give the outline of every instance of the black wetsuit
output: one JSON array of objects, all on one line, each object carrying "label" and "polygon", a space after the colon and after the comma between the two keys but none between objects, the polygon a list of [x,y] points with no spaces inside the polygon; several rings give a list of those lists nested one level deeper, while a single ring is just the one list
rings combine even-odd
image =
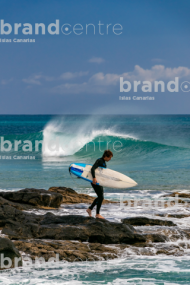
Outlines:
[{"label": "black wetsuit", "polygon": [[[97,205],[96,210],[96,214],[99,214],[100,209],[104,198],[103,187],[99,185],[91,183],[92,186],[98,197],[95,199],[89,208],[90,209],[92,210],[93,209],[95,205]],[[94,164],[91,169],[92,177],[95,178],[95,169],[99,167],[103,167],[106,168],[106,164],[104,158],[103,160],[103,156],[102,158],[97,159],[95,163]]]}]

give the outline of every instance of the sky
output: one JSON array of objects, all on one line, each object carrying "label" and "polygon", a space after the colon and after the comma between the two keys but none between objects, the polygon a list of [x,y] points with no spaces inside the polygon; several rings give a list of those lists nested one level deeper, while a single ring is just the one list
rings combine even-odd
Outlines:
[{"label": "sky", "polygon": [[[0,9],[0,114],[190,114],[190,59],[189,55],[190,39],[190,0],[185,0],[103,0],[72,0],[68,1],[54,0],[29,1],[19,0],[1,0]],[[131,83],[131,90],[127,92],[120,92],[121,85],[120,78]],[[58,34],[49,34],[48,25],[55,22],[59,20]],[[35,23],[43,23],[45,27],[45,33],[35,34]],[[162,93],[160,87],[156,93],[154,89],[154,81],[163,81],[165,89]],[[24,34],[23,30],[27,22],[32,26],[32,34]],[[9,29],[1,26],[7,22],[13,29],[10,34],[2,34]],[[147,92],[142,91],[143,81],[148,81],[149,87]],[[14,27],[15,22],[22,24],[15,35]],[[32,39],[36,42],[15,42],[20,39]],[[176,82],[170,87],[174,92],[168,90],[167,85],[171,80]],[[134,81],[140,81],[136,93],[134,89]],[[12,42],[1,42],[7,38]],[[55,33],[55,26],[49,32]],[[122,86],[127,90],[128,83]],[[115,34],[112,30],[115,24]],[[89,23],[88,29],[86,34],[86,27]],[[109,25],[107,34],[106,26]],[[61,26],[63,31],[68,35],[62,33]]]}]

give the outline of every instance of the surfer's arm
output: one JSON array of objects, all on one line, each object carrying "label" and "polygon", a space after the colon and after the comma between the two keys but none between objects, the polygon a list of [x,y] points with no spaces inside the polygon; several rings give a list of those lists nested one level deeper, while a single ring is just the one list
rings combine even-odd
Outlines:
[{"label": "surfer's arm", "polygon": [[99,160],[97,160],[94,164],[91,169],[91,173],[94,180],[95,177],[95,171],[100,165],[99,164]]}]

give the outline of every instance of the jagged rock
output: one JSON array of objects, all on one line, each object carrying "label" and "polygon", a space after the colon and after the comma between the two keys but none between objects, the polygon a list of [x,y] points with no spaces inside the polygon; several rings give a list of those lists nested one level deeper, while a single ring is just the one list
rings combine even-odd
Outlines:
[{"label": "jagged rock", "polygon": [[28,204],[23,204],[15,202],[10,201],[1,197],[0,198],[0,206],[3,205],[8,205],[15,208],[19,210],[24,210],[28,211],[26,210],[37,209],[41,208],[44,209],[51,209],[51,207],[35,206]]},{"label": "jagged rock", "polygon": [[156,249],[157,249],[156,255],[157,254],[173,255],[177,256],[175,255],[181,255],[179,254],[180,250],[180,247],[177,245],[158,245]]},{"label": "jagged rock", "polygon": [[20,240],[18,241],[14,241],[15,246],[21,251],[30,256],[33,261],[37,257],[42,257],[47,261],[52,257],[56,258],[56,254],[60,254],[58,255],[59,260],[65,260],[70,262],[77,261],[85,261],[104,260],[116,258],[118,254],[119,249],[106,246],[99,243],[92,243],[94,244],[78,242],[70,241],[53,241],[31,240]]},{"label": "jagged rock", "polygon": [[[190,193],[172,192],[174,193],[172,193],[163,195],[162,197],[176,197],[174,196],[178,195],[177,201],[179,202],[177,203],[184,204],[185,204],[189,206],[190,202],[190,201],[187,200],[188,199],[190,199]],[[180,198],[184,198],[184,200],[180,199],[179,200],[179,196]],[[185,199],[186,197],[186,200]]]},{"label": "jagged rock", "polygon": [[[0,270],[8,268],[12,268],[16,266],[22,266],[22,259],[20,254],[18,250],[14,245],[13,242],[6,238],[0,238]],[[4,258],[10,258],[12,264],[9,265],[8,261]],[[3,253],[4,263],[3,260],[1,258]],[[17,258],[18,262],[17,263],[15,258]],[[5,264],[5,268],[4,266]]]},{"label": "jagged rock", "polygon": [[19,203],[15,203],[5,199],[1,197],[0,198],[0,206],[3,205],[7,205],[17,208],[15,209],[23,210],[27,209],[27,206],[25,207],[26,206]]},{"label": "jagged rock", "polygon": [[190,214],[180,214],[174,213],[176,214],[156,214],[156,216],[167,217],[165,218],[169,217],[176,218],[182,219],[180,218],[185,218],[190,217]]},{"label": "jagged rock", "polygon": [[[95,197],[91,197],[90,195],[84,194],[79,194],[74,190],[70,188],[64,187],[53,187],[49,188],[48,192],[52,192],[61,194],[63,198],[62,203],[65,204],[83,203],[87,203],[90,204],[94,201]],[[114,203],[118,203],[116,202],[115,202],[107,200],[104,199],[103,204]]]},{"label": "jagged rock", "polygon": [[130,217],[128,218],[122,219],[122,221],[124,224],[128,224],[136,226],[154,225],[169,226],[176,226],[176,224],[171,221],[164,220],[158,219],[153,219],[145,217]]},{"label": "jagged rock", "polygon": [[76,215],[61,216],[57,216],[51,213],[48,213],[44,215],[38,215],[25,213],[9,206],[0,206],[0,226],[3,227],[2,234],[8,235],[11,239],[26,238],[51,239],[62,240],[71,240],[88,241],[95,244],[96,242],[104,244],[130,243],[146,241],[146,239],[141,235],[137,233],[131,225],[110,222],[102,219],[98,219]]},{"label": "jagged rock", "polygon": [[[39,189],[28,188],[18,191],[14,191],[0,192],[0,197],[1,197],[12,202],[14,202],[22,204],[27,204],[39,207],[40,206],[50,207],[57,208],[61,205],[62,201],[62,195],[58,194],[59,193],[48,192],[47,190],[41,189]],[[17,209],[19,209],[19,205],[17,204],[15,205]],[[10,205],[14,206],[14,204]]]},{"label": "jagged rock", "polygon": [[156,234],[152,233],[150,234],[145,234],[147,242],[153,242],[155,243],[160,242],[164,243],[163,242],[169,241],[169,238],[166,236],[162,234]]},{"label": "jagged rock", "polygon": [[185,198],[189,198],[190,200],[190,193],[177,192],[173,192],[173,193],[163,195],[162,197],[175,197],[175,195],[178,195],[178,197]]},{"label": "jagged rock", "polygon": [[24,227],[25,222],[26,223],[36,223],[40,221],[40,216],[33,214],[31,214],[25,213],[12,207],[8,205],[2,205],[4,206],[0,206],[0,227],[5,227],[3,226],[13,223],[16,225],[17,223],[19,227],[20,223],[21,225],[22,223]]},{"label": "jagged rock", "polygon": [[[53,225],[56,232],[55,239],[62,239],[77,240],[93,242],[97,242],[105,244],[129,243],[133,243],[140,240],[144,240],[142,236],[138,234],[135,234],[134,228],[129,225],[123,225],[119,223],[115,223],[111,222],[101,219],[97,219],[90,217],[77,216],[73,215],[65,216],[60,216],[62,217],[52,215],[51,213],[47,213],[44,218],[40,223],[42,225],[39,234],[40,238],[51,238],[52,234],[51,229]],[[55,224],[60,225],[58,232]]]}]

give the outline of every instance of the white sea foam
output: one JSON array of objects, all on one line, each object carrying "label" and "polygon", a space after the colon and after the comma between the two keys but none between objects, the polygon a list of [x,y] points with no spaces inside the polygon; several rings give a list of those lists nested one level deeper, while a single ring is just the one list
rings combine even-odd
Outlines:
[{"label": "white sea foam", "polygon": [[[23,285],[27,284],[34,285],[51,285],[64,284],[73,285],[77,284],[90,285],[98,285],[103,284],[110,285],[141,284],[145,285],[166,284],[174,285],[185,284],[183,276],[185,273],[186,280],[189,280],[190,275],[189,266],[189,257],[162,257],[164,256],[150,257],[139,256],[135,257],[121,258],[114,260],[94,262],[74,262],[76,263],[61,262],[53,264],[39,265],[37,268],[33,266],[14,269],[10,270],[2,271],[0,275],[0,281],[4,285]],[[179,278],[181,274],[181,278],[176,283],[176,273]]]},{"label": "white sea foam", "polygon": [[11,191],[15,192],[21,190],[21,188],[16,188],[12,189],[0,189],[0,192],[6,192]]},{"label": "white sea foam", "polygon": [[114,127],[110,128],[99,128],[95,127],[94,123],[90,120],[86,122],[80,127],[75,125],[69,126],[62,120],[57,120],[53,119],[55,120],[49,122],[45,127],[43,131],[43,140],[44,148],[42,152],[44,157],[52,157],[67,156],[72,155],[79,151],[83,147],[87,144],[91,142],[99,136],[111,136],[117,138],[132,139],[137,140],[137,137],[129,134],[119,133],[114,130]]}]

